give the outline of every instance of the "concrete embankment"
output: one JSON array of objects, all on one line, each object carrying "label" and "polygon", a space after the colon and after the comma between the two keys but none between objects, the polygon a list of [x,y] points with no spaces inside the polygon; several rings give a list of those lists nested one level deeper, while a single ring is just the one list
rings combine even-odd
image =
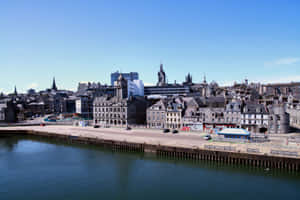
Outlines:
[{"label": "concrete embankment", "polygon": [[69,142],[99,145],[105,147],[111,148],[114,150],[121,151],[153,153],[160,157],[172,157],[181,159],[204,160],[213,161],[222,163],[235,164],[249,166],[268,168],[274,168],[292,171],[300,171],[300,159],[297,157],[265,154],[260,151],[258,152],[254,149],[251,153],[242,152],[234,146],[224,146],[224,142],[222,145],[217,145],[199,139],[202,138],[193,135],[185,136],[180,136],[166,135],[162,134],[153,136],[153,133],[137,132],[130,132],[122,130],[97,130],[90,128],[58,127],[51,126],[51,128],[47,127],[0,128],[0,133],[15,134],[27,134],[59,139],[65,140]]}]

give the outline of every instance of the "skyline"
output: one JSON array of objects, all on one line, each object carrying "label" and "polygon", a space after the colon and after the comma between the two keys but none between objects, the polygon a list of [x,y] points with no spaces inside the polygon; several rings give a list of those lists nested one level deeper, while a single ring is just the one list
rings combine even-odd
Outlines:
[{"label": "skyline", "polygon": [[252,82],[283,82],[300,81],[300,41],[299,9],[300,5],[299,1],[289,1],[289,5],[283,1],[253,1],[249,2],[229,1],[182,1],[175,4],[170,1],[149,1],[145,2],[133,1],[129,3],[122,1],[90,1],[88,5],[83,1],[61,1],[42,2],[33,0],[24,2],[3,1],[0,10],[0,25],[1,29],[0,38],[0,65],[2,70],[0,82],[0,92],[9,93],[13,91],[15,84],[19,92],[24,92],[30,88],[42,90],[51,86],[52,79],[55,75],[58,88],[77,89],[78,82],[87,81],[105,83],[109,84],[110,73],[120,70],[124,72],[137,71],[145,84],[156,84],[160,61],[164,64],[164,68],[170,83],[183,81],[188,72],[192,74],[194,82],[201,82],[205,73],[208,82],[215,80],[221,85],[227,85],[236,81],[240,82],[247,78]]}]

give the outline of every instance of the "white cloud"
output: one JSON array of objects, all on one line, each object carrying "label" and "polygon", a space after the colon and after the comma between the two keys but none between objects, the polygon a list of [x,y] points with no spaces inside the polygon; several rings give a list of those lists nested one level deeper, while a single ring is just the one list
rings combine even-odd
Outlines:
[{"label": "white cloud", "polygon": [[292,76],[278,77],[271,77],[262,79],[258,79],[251,81],[253,82],[270,83],[285,83],[296,82],[300,82],[300,75],[296,75]]},{"label": "white cloud", "polygon": [[38,84],[34,82],[30,84],[29,84],[27,88],[30,89],[37,89],[38,88]]},{"label": "white cloud", "polygon": [[229,86],[233,85],[235,81],[223,80],[225,81],[220,81],[218,84],[221,86]]},{"label": "white cloud", "polygon": [[[277,77],[262,77],[254,79],[249,79],[249,83],[260,83],[264,84],[273,83],[285,83],[296,82],[300,82],[300,75],[291,75],[293,76]],[[237,81],[231,80],[226,80],[218,82],[220,86],[231,86],[235,83],[234,82],[240,83],[244,81],[245,80],[235,80]]]},{"label": "white cloud", "polygon": [[72,91],[74,92],[77,91],[77,88],[65,88],[65,90]]},{"label": "white cloud", "polygon": [[283,65],[290,65],[300,62],[300,58],[298,57],[286,57],[288,58],[283,58],[276,60],[268,62],[265,62],[264,65],[265,66]]},{"label": "white cloud", "polygon": [[78,83],[87,84],[92,81],[81,81]]}]

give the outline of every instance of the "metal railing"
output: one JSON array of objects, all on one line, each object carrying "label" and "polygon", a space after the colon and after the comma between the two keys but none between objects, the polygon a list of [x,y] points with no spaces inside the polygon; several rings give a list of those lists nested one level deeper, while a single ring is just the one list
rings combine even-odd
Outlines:
[{"label": "metal railing", "polygon": [[292,156],[297,157],[298,156],[298,152],[285,151],[277,150],[271,150],[271,154],[277,155]]},{"label": "metal railing", "polygon": [[247,148],[247,152],[250,153],[260,153],[260,150],[257,148]]},{"label": "metal railing", "polygon": [[209,145],[204,145],[204,148],[211,150],[215,150],[226,151],[236,151],[236,148],[235,147],[227,146],[223,146]]}]

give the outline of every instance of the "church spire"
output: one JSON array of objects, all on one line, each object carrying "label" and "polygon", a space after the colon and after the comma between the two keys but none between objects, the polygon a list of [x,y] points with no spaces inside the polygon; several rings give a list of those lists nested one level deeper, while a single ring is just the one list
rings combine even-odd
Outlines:
[{"label": "church spire", "polygon": [[207,84],[205,83],[207,83],[206,79],[206,75],[204,73],[204,78],[203,83]]},{"label": "church spire", "polygon": [[161,62],[160,67],[160,72],[163,72],[163,64]]},{"label": "church spire", "polygon": [[14,95],[15,95],[19,94],[17,93],[17,89],[15,85],[14,90]]},{"label": "church spire", "polygon": [[55,91],[57,91],[57,85],[56,87],[55,76],[53,79],[52,88],[51,89]]}]

